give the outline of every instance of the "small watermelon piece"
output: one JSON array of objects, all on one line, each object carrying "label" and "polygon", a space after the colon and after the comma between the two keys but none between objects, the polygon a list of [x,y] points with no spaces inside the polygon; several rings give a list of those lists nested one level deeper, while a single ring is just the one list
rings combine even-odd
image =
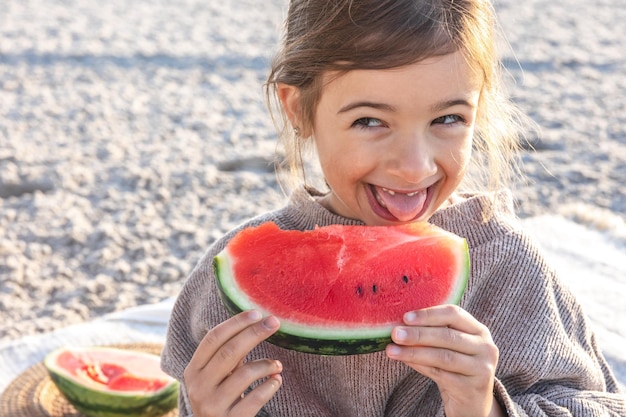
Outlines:
[{"label": "small watermelon piece", "polygon": [[393,226],[327,226],[308,231],[281,230],[274,222],[266,223],[241,230],[213,260],[221,300],[232,315],[250,309],[257,309],[266,315],[275,315],[281,322],[280,330],[267,340],[281,347],[303,352],[328,355],[344,355],[376,352],[384,349],[389,342],[392,328],[401,323],[405,312],[441,304],[458,304],[466,288],[469,272],[469,250],[465,239],[425,222]]},{"label": "small watermelon piece", "polygon": [[52,380],[59,390],[74,407],[87,417],[155,417],[163,415],[176,407],[178,396],[178,382],[160,369],[160,360],[158,356],[142,352],[108,347],[83,347],[71,348],[63,347],[50,352],[44,360],[44,364]]}]

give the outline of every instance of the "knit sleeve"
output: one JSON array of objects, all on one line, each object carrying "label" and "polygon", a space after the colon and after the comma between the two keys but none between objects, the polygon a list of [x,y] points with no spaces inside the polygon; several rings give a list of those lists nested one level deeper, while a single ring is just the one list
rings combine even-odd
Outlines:
[{"label": "knit sleeve", "polygon": [[209,330],[229,317],[217,295],[213,265],[213,258],[226,244],[229,236],[225,236],[209,248],[187,279],[173,307],[168,326],[164,348],[161,354],[161,367],[168,374],[180,381],[179,402],[178,410],[181,417],[189,417],[193,415],[184,384],[184,371],[200,342]]},{"label": "knit sleeve", "polygon": [[583,310],[556,272],[547,265],[538,247],[523,233],[511,233],[504,237],[474,249],[473,254],[475,276],[469,290],[466,308],[490,328],[494,340],[500,351],[500,358],[496,374],[495,397],[510,417],[571,416],[582,417],[607,416],[626,417],[626,400],[596,343],[595,337]]},{"label": "knit sleeve", "polygon": [[[184,380],[184,372],[187,365],[191,360],[196,349],[207,332],[218,324],[228,319],[230,315],[221,302],[217,288],[213,262],[214,256],[224,249],[231,238],[243,228],[259,224],[270,219],[269,214],[251,220],[230,231],[208,249],[189,276],[177,298],[172,310],[168,326],[164,348],[161,354],[161,368],[168,374],[177,379],[180,383],[178,411],[180,417],[194,417],[189,401]],[[260,417],[268,416],[260,414]]]}]

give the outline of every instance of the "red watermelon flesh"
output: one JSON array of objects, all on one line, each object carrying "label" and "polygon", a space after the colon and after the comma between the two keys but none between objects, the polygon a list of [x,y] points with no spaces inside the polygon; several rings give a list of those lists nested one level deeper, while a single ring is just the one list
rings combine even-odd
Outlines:
[{"label": "red watermelon flesh", "polygon": [[[467,283],[469,257],[466,240],[427,223],[417,223],[398,226],[327,226],[304,232],[280,230],[276,224],[269,222],[256,227],[244,229],[231,240],[224,251],[216,257],[216,269],[222,297],[231,310],[254,308],[278,316],[286,332],[301,332],[312,337],[335,338],[350,329],[367,329],[384,328],[384,332],[390,332],[391,326],[400,323],[404,312],[444,303],[458,303]],[[308,332],[306,329],[336,329],[340,332]]]},{"label": "red watermelon flesh", "polygon": [[[78,380],[95,387],[99,385],[102,389],[118,391],[158,391],[171,382],[170,378],[166,377],[152,358],[146,358],[132,354],[127,355],[122,351],[113,356],[107,350],[94,350],[87,352],[65,350],[56,357],[56,365],[60,368],[64,369]],[[116,360],[124,365],[108,362],[112,360]]]}]

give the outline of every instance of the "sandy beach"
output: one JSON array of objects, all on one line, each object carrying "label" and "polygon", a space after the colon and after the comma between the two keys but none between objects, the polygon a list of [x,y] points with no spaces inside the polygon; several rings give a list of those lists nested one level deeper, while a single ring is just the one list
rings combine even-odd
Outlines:
[{"label": "sandy beach", "polygon": [[[201,2],[197,0],[156,1],[152,0],[95,2],[84,0],[51,3],[40,0],[3,0],[0,16],[0,342],[56,329],[137,305],[157,302],[176,295],[188,273],[211,242],[244,219],[282,205],[285,201],[271,168],[276,136],[265,106],[262,86],[277,41],[286,0]],[[602,0],[526,1],[498,0],[496,6],[506,38],[501,49],[510,78],[511,95],[540,127],[540,133],[532,133],[522,157],[526,177],[512,188],[522,219],[545,214],[559,215],[606,234],[617,246],[626,246],[626,194],[623,190],[626,168],[626,5]]]}]

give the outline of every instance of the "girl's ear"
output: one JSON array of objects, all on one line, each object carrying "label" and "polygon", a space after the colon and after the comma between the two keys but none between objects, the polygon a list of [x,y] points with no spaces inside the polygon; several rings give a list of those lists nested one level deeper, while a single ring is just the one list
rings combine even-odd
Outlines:
[{"label": "girl's ear", "polygon": [[301,121],[300,89],[294,86],[282,83],[278,83],[277,93],[283,109],[292,126],[293,127],[302,130]]}]

